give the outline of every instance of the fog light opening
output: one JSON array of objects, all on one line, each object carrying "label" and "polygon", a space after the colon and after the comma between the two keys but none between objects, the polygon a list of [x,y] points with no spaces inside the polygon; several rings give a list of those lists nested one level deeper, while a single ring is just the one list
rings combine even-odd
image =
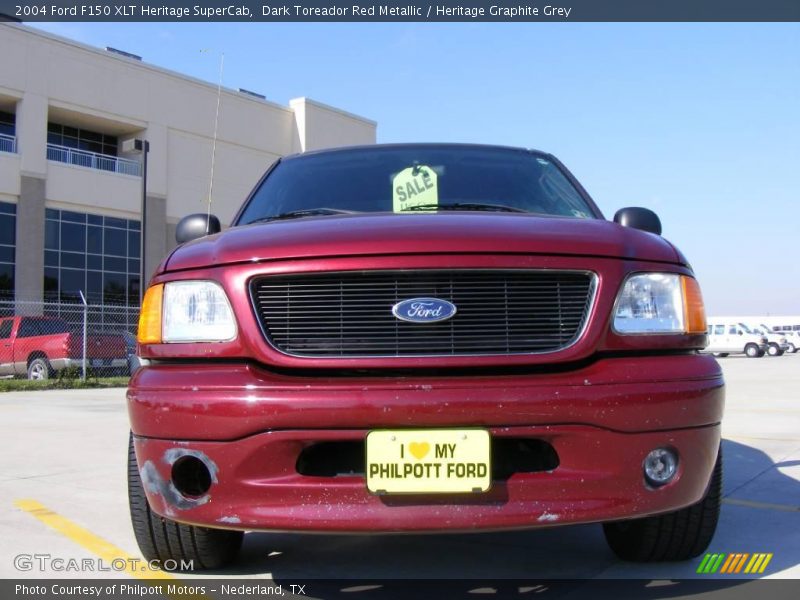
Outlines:
[{"label": "fog light opening", "polygon": [[175,461],[172,467],[171,477],[173,484],[178,491],[183,495],[190,498],[196,498],[202,496],[207,493],[211,486],[212,480],[210,471],[203,461],[196,457],[192,456],[184,456]]},{"label": "fog light opening", "polygon": [[645,478],[648,484],[654,487],[660,487],[670,482],[674,477],[677,472],[678,460],[677,452],[667,448],[658,448],[651,451],[645,458],[643,467]]}]

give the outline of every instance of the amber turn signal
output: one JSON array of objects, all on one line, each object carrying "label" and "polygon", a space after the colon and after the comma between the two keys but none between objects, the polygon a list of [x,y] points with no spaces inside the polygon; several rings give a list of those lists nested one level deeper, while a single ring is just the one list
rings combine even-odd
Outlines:
[{"label": "amber turn signal", "polygon": [[137,340],[139,344],[156,344],[161,343],[162,339],[161,328],[162,324],[163,284],[157,284],[148,288],[143,299],[138,325]]},{"label": "amber turn signal", "polygon": [[703,299],[699,285],[694,278],[686,276],[681,276],[684,311],[684,325],[686,333],[705,333],[707,329],[707,324]]}]

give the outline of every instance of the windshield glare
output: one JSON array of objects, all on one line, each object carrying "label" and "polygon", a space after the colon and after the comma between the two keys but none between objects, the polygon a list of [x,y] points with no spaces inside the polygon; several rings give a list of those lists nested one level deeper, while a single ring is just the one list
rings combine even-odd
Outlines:
[{"label": "windshield glare", "polygon": [[[292,212],[322,208],[358,212],[423,212],[454,204],[487,204],[546,215],[579,218],[595,218],[594,211],[555,163],[545,155],[522,150],[478,147],[377,147],[308,155],[286,160],[277,165],[262,183],[236,222],[242,225]],[[479,208],[463,206],[459,210],[479,210]]]}]

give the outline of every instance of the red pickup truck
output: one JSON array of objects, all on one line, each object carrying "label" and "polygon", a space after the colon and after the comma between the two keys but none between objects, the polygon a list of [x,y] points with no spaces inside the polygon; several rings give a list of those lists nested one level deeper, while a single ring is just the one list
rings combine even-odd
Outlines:
[{"label": "red pickup truck", "polygon": [[722,468],[720,429],[724,400],[724,379],[715,358],[698,353],[706,344],[706,321],[700,289],[687,259],[662,236],[659,218],[646,208],[623,208],[609,222],[568,170],[551,154],[521,149],[466,145],[387,145],[312,152],[279,160],[269,169],[224,233],[213,215],[189,215],[177,227],[178,246],[160,265],[144,297],[138,332],[141,366],[129,384],[129,497],[134,534],[146,559],[192,560],[195,569],[219,566],[236,557],[244,531],[369,532],[433,532],[513,529],[600,522],[610,547],[622,558],[637,561],[689,559],[704,551],[714,535],[720,507]]},{"label": "red pickup truck", "polygon": [[[83,337],[77,326],[69,325],[64,319],[41,316],[15,316],[0,319],[0,376],[25,376],[29,379],[47,379],[66,367],[75,366],[82,367]],[[127,371],[128,365],[125,342],[121,335],[88,334],[86,347],[87,367],[101,371]]]}]

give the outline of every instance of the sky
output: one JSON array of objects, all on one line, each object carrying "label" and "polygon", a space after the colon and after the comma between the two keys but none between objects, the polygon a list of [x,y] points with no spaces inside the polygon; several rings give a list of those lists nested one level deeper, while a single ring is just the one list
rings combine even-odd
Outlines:
[{"label": "sky", "polygon": [[661,216],[665,237],[677,245],[689,259],[701,284],[709,315],[800,315],[800,84],[800,24],[691,24],[535,23],[375,24],[175,23],[37,24],[42,29],[98,47],[112,46],[142,56],[145,62],[217,83],[220,55],[224,52],[223,86],[256,91],[281,104],[302,95],[378,121],[378,142],[478,142],[530,147],[556,154],[578,178],[609,219],[621,207],[636,205],[651,208]]}]

